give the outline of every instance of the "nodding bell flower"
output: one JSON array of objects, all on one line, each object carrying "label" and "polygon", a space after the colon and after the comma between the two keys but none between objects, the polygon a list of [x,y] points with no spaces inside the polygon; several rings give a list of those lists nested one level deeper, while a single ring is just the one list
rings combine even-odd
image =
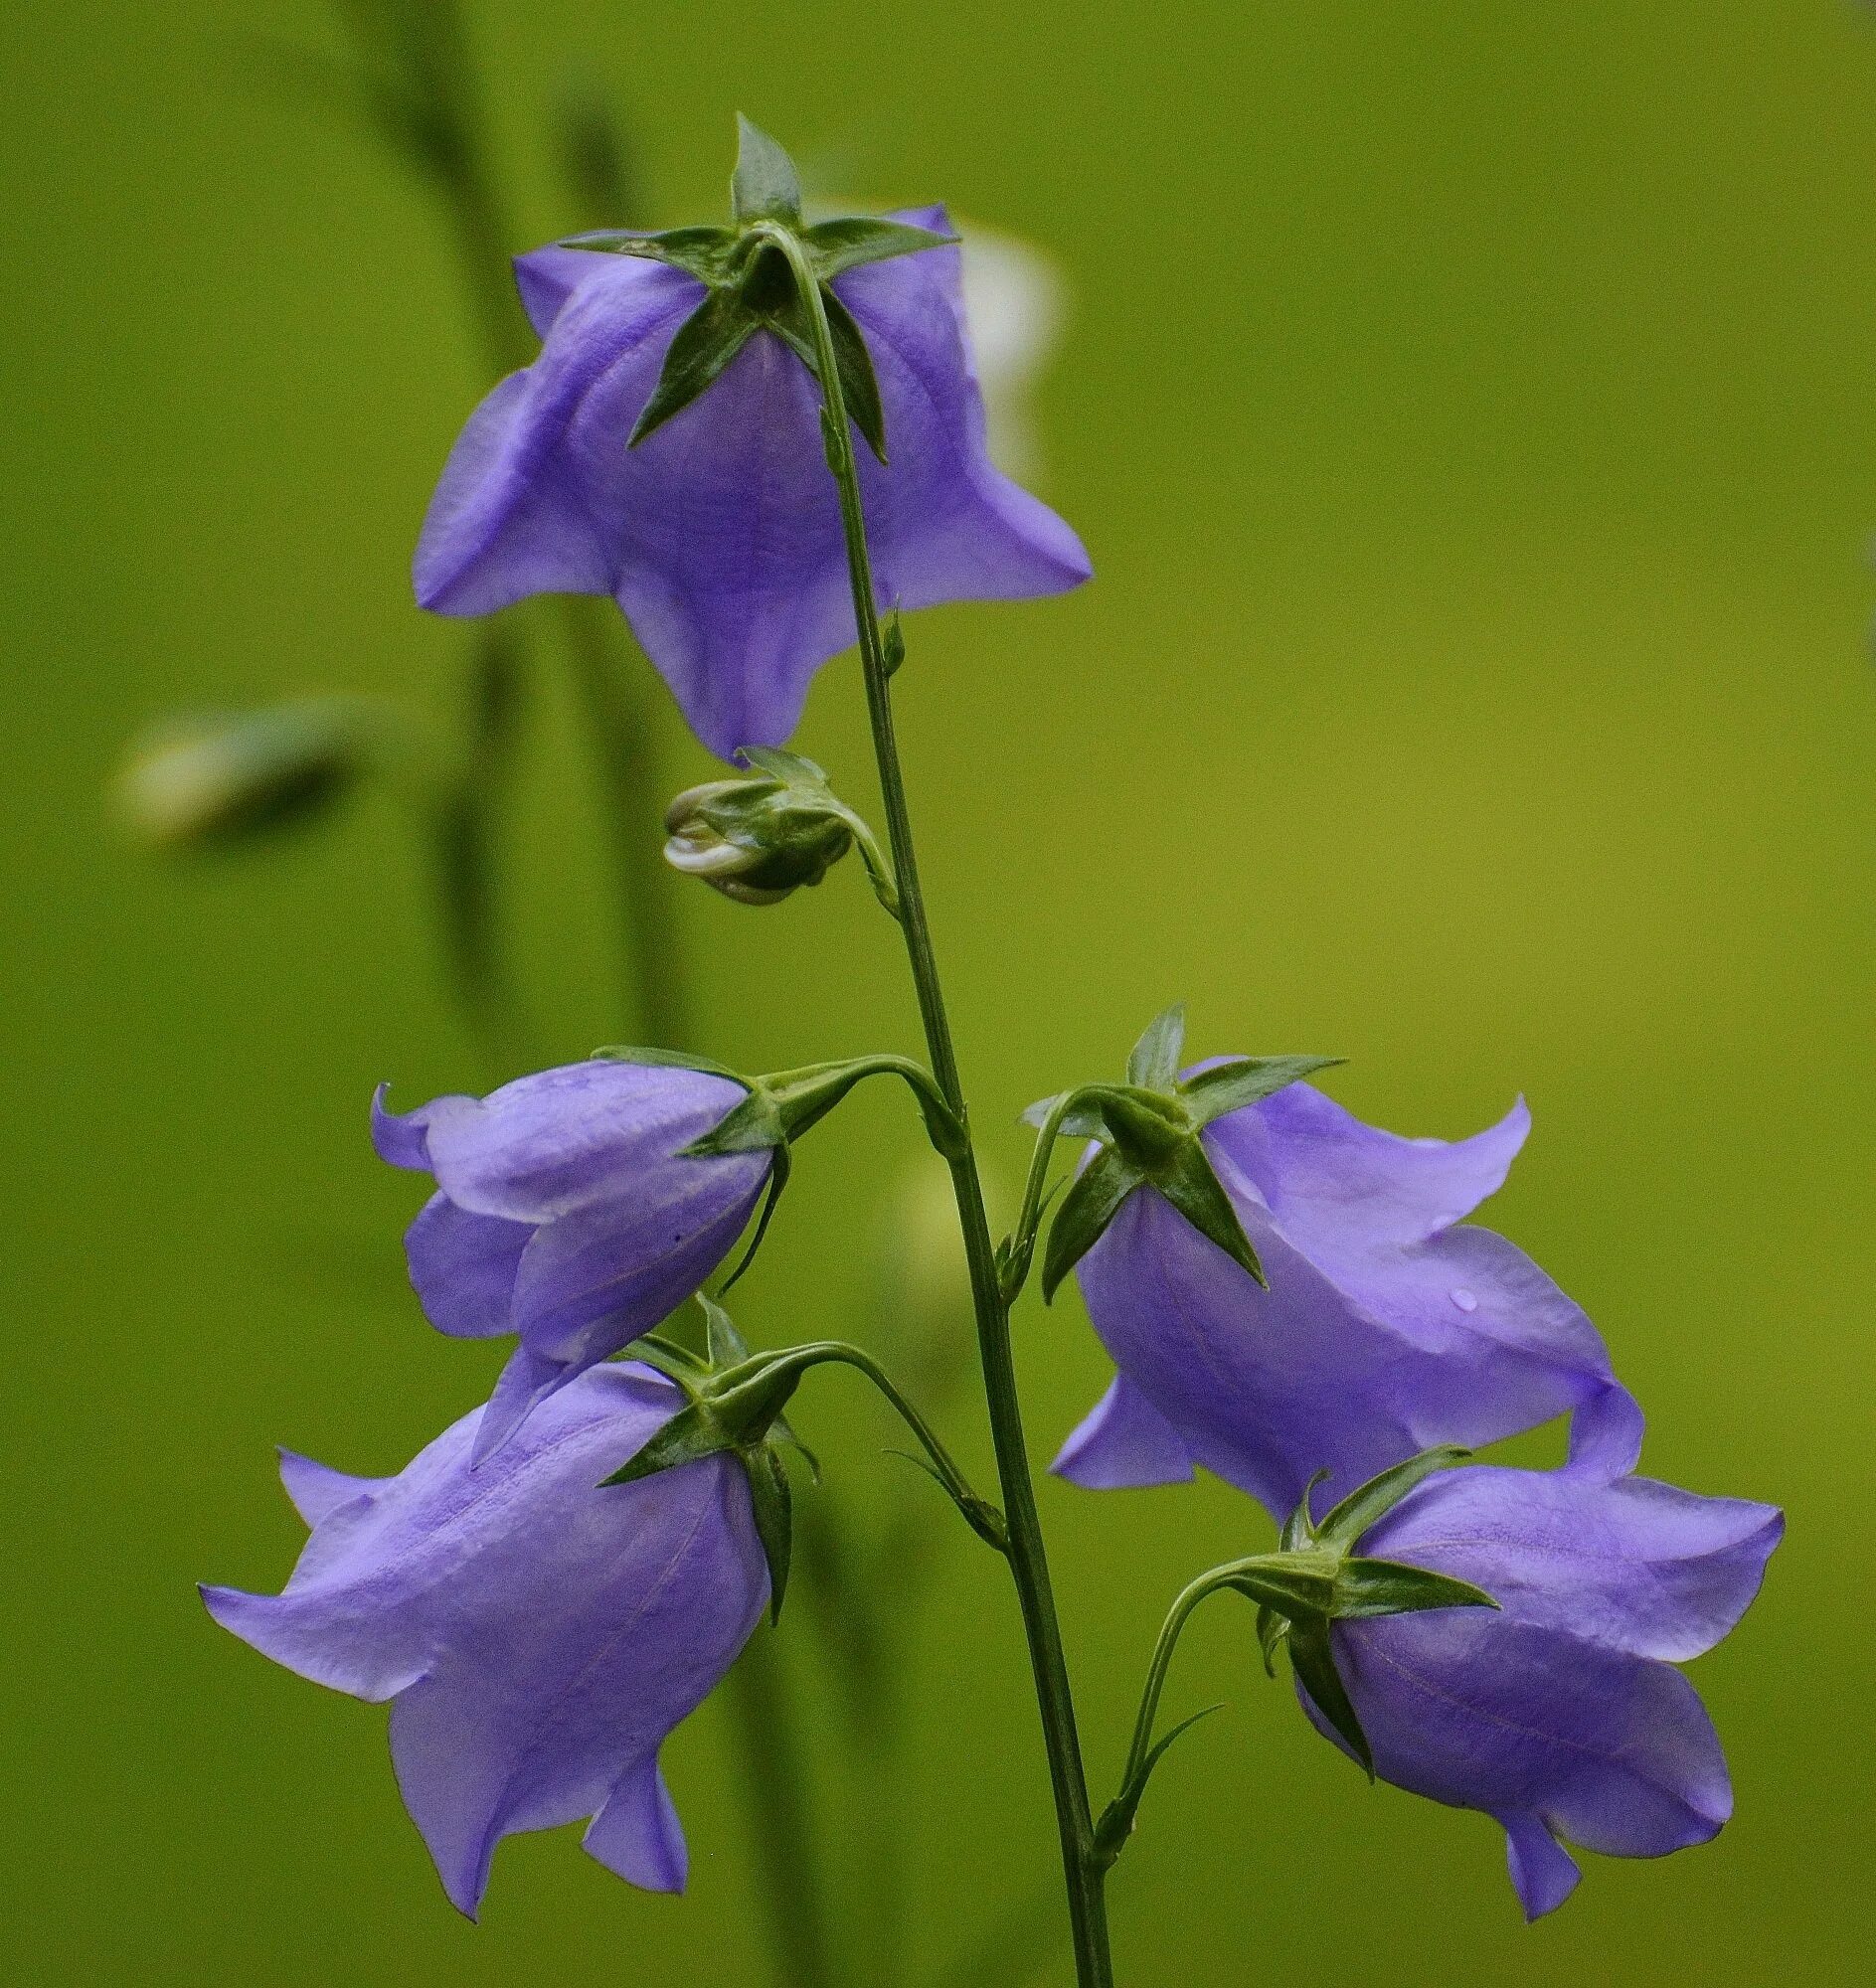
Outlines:
[{"label": "nodding bell flower", "polygon": [[483,1409],[457,1420],[393,1478],[359,1479],[282,1451],[282,1480],[312,1535],[279,1596],[205,1586],[204,1602],[220,1624],[299,1676],[372,1703],[391,1701],[391,1747],[400,1790],[453,1905],[474,1917],[501,1838],[592,1817],[583,1846],[607,1869],[649,1891],[681,1892],[687,1873],[686,1843],[657,1759],[664,1740],[722,1679],[761,1616],[769,1588],[745,1471],[733,1456],[712,1455],[631,1483],[601,1484],[684,1406],[680,1390],[644,1366],[611,1364],[573,1379],[482,1468],[471,1467]]},{"label": "nodding bell flower", "polygon": [[[1757,1593],[1785,1521],[1773,1506],[1701,1495],[1581,1462],[1550,1472],[1473,1465],[1427,1477],[1362,1532],[1355,1553],[1476,1586],[1497,1604],[1330,1621],[1327,1706],[1313,1698],[1298,1663],[1297,1696],[1319,1731],[1381,1778],[1440,1802],[1486,1811],[1505,1828],[1510,1877],[1528,1919],[1552,1910],[1570,1896],[1581,1875],[1563,1840],[1615,1857],[1653,1857],[1710,1840],[1730,1817],[1733,1799],[1725,1755],[1698,1693],[1674,1665],[1708,1651],[1733,1629]],[[1312,1544],[1299,1518],[1288,1535],[1307,1552]]]},{"label": "nodding bell flower", "polygon": [[478,1460],[498,1448],[538,1404],[647,1331],[697,1291],[735,1245],[772,1175],[771,1149],[696,1154],[686,1150],[749,1096],[748,1086],[714,1071],[597,1059],[524,1077],[481,1098],[446,1095],[402,1116],[386,1111],[382,1087],[373,1104],[373,1139],[381,1159],[433,1175],[437,1188],[405,1237],[411,1278],[431,1325],[456,1337],[520,1336],[475,1436]]},{"label": "nodding bell flower", "polygon": [[704,783],[678,795],[667,810],[665,860],[683,874],[697,877],[734,901],[757,907],[778,903],[802,886],[816,886],[858,840],[873,885],[889,906],[894,900],[884,859],[865,823],[831,793],[821,768],[799,755],[756,746],[745,753],[757,770],[749,777]]},{"label": "nodding bell flower", "polygon": [[807,224],[792,168],[772,141],[745,125],[731,227],[584,237],[524,254],[515,266],[523,303],[544,346],[535,364],[498,385],[472,416],[444,469],[417,547],[414,574],[419,602],[445,615],[480,615],[543,591],[612,594],[702,743],[725,759],[746,745],[782,745],[798,722],[815,669],[857,639],[839,506],[826,463],[803,300],[777,236],[784,232],[811,264],[835,333],[847,406],[868,443],[858,469],[879,598],[904,607],[1056,594],[1089,578],[1088,556],[1068,525],[992,466],[965,320],[957,249],[942,207]]},{"label": "nodding bell flower", "polygon": [[1092,1325],[1119,1371],[1113,1385],[1057,1455],[1055,1472],[1093,1489],[1184,1481],[1199,1464],[1253,1495],[1279,1519],[1300,1500],[1311,1473],[1325,1468],[1334,1496],[1432,1444],[1480,1445],[1574,1410],[1572,1447],[1583,1456],[1632,1459],[1640,1438],[1640,1411],[1615,1379],[1603,1341],[1585,1314],[1512,1242],[1459,1220],[1499,1187],[1530,1126],[1522,1101],[1499,1125],[1457,1143],[1400,1137],[1363,1123],[1306,1082],[1296,1081],[1202,1126],[1203,1150],[1263,1267],[1263,1284],[1148,1184],[1133,1189],[1077,1266]]}]

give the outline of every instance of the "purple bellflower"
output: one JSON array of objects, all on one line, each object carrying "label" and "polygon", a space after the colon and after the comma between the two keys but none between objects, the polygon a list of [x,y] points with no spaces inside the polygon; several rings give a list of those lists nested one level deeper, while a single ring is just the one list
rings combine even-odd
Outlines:
[{"label": "purple bellflower", "polygon": [[457,1338],[517,1333],[520,1340],[480,1423],[474,1450],[478,1462],[510,1437],[537,1404],[653,1327],[697,1291],[738,1241],[771,1175],[772,1154],[766,1150],[693,1157],[683,1150],[747,1097],[745,1086],[710,1072],[597,1059],[524,1077],[479,1099],[448,1094],[402,1116],[386,1111],[381,1088],[373,1107],[373,1144],[389,1164],[432,1174],[437,1188],[405,1237],[411,1278],[429,1321]]},{"label": "purple bellflower", "polygon": [[[744,745],[782,746],[798,722],[814,670],[857,638],[836,492],[823,457],[817,385],[802,361],[768,330],[753,336],[703,397],[632,447],[627,442],[653,394],[674,335],[707,293],[702,279],[659,261],[552,245],[517,259],[520,296],[544,347],[536,364],[499,384],[471,417],[447,462],[420,537],[413,575],[420,603],[445,615],[482,615],[538,592],[612,594],[703,744],[726,759]],[[864,455],[858,468],[877,586],[882,599],[907,609],[957,600],[1025,598],[1067,590],[1090,577],[1087,555],[1067,523],[992,466],[963,311],[958,249],[950,246],[849,268],[832,287],[860,329],[877,375],[891,464]],[[948,234],[944,210],[931,206],[892,219]]]},{"label": "purple bellflower", "polygon": [[[1733,1628],[1755,1596],[1785,1521],[1773,1506],[1695,1494],[1580,1461],[1552,1473],[1473,1465],[1427,1478],[1365,1533],[1357,1552],[1472,1582],[1499,1604],[1334,1621],[1329,1630],[1336,1670],[1383,1778],[1438,1801],[1486,1811],[1505,1827],[1511,1879],[1528,1919],[1552,1910],[1569,1897],[1581,1874],[1559,1837],[1603,1854],[1650,1858],[1712,1839],[1730,1815],[1733,1798],[1724,1754],[1698,1694],[1674,1665],[1709,1650]],[[1347,1752],[1352,1750],[1298,1683],[1298,1695],[1313,1724]]]},{"label": "purple bellflower", "polygon": [[1256,1497],[1279,1520],[1299,1502],[1313,1473],[1326,1469],[1332,1498],[1436,1443],[1479,1446],[1574,1409],[1573,1454],[1625,1469],[1639,1446],[1640,1412],[1614,1378],[1605,1346],[1587,1317],[1519,1248],[1485,1229],[1455,1224],[1500,1186],[1530,1126],[1521,1101],[1500,1124],[1461,1142],[1403,1138],[1366,1125],[1306,1083],[1294,1082],[1204,1127],[1204,1148],[1269,1278],[1266,1289],[1148,1185],[1132,1192],[1077,1267],[1092,1324],[1119,1371],[1113,1384],[1055,1458],[1055,1472],[1090,1489],[1183,1482],[1199,1464]]},{"label": "purple bellflower", "polygon": [[275,1596],[205,1586],[203,1596],[216,1621],[297,1675],[372,1703],[392,1701],[391,1745],[400,1790],[454,1905],[474,1917],[500,1838],[592,1816],[583,1847],[614,1873],[649,1891],[681,1891],[688,1871],[685,1840],[657,1762],[662,1741],[722,1678],[760,1618],[769,1587],[745,1472],[733,1456],[710,1456],[627,1485],[599,1485],[684,1405],[680,1391],[648,1368],[615,1364],[587,1373],[559,1392],[484,1468],[470,1467],[480,1409],[461,1418],[391,1479],[358,1479],[282,1451],[282,1481],[312,1534],[283,1592]]}]

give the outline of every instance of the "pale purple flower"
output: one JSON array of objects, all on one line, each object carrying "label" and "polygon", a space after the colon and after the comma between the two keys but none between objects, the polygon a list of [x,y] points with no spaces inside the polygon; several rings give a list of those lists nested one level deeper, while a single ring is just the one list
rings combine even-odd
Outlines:
[{"label": "pale purple flower", "polygon": [[748,1095],[744,1085],[706,1071],[597,1059],[521,1077],[480,1099],[448,1094],[402,1116],[384,1110],[382,1088],[373,1103],[373,1143],[388,1163],[433,1174],[437,1188],[405,1237],[411,1278],[431,1324],[454,1337],[519,1336],[519,1345],[500,1379],[477,1440],[477,1459],[489,1454],[554,1391],[652,1328],[698,1290],[734,1246],[770,1177],[768,1150],[693,1157],[683,1151]]},{"label": "pale purple flower", "polygon": [[[1336,1666],[1383,1778],[1427,1797],[1491,1813],[1506,1829],[1510,1875],[1528,1919],[1553,1909],[1571,1894],[1581,1874],[1559,1838],[1608,1855],[1647,1858],[1710,1840],[1732,1813],[1731,1781],[1719,1741],[1696,1691],[1673,1665],[1707,1651],[1732,1629],[1756,1594],[1785,1523],[1775,1507],[1696,1494],[1579,1464],[1550,1473],[1476,1465],[1431,1476],[1364,1534],[1356,1552],[1452,1575],[1480,1587],[1500,1604],[1333,1622],[1329,1633]],[[1299,1685],[1298,1696],[1320,1731],[1349,1750]]]},{"label": "pale purple flower", "polygon": [[613,1365],[589,1372],[561,1391],[483,1467],[470,1466],[479,1408],[449,1427],[393,1478],[358,1479],[282,1451],[281,1478],[312,1535],[280,1596],[205,1586],[203,1599],[221,1625],[298,1675],[369,1702],[393,1701],[390,1741],[400,1790],[454,1905],[474,1917],[500,1838],[592,1817],[583,1846],[607,1868],[646,1890],[681,1891],[687,1871],[686,1843],[657,1762],[662,1741],[722,1678],[761,1616],[769,1586],[744,1470],[733,1456],[710,1456],[626,1485],[600,1487],[684,1403],[678,1389],[645,1367]]},{"label": "pale purple flower", "polygon": [[[442,614],[481,615],[538,592],[613,594],[704,745],[725,758],[745,745],[782,745],[796,726],[814,670],[857,639],[835,489],[823,455],[816,385],[801,360],[767,330],[755,335],[708,392],[631,449],[626,442],[652,394],[672,335],[706,293],[701,280],[656,261],[554,245],[518,258],[522,299],[545,346],[536,364],[502,382],[475,412],[445,466],[415,555],[418,599]],[[862,449],[859,476],[880,600],[909,609],[953,600],[1021,598],[1064,591],[1089,577],[1087,555],[1069,526],[992,466],[964,319],[957,248],[943,248],[851,268],[832,285],[863,331],[879,381],[890,464]],[[941,207],[893,218],[945,232]]]},{"label": "pale purple flower", "polygon": [[1623,1470],[1637,1455],[1642,1423],[1590,1320],[1519,1248],[1487,1230],[1455,1224],[1500,1185],[1529,1128],[1523,1103],[1491,1129],[1456,1143],[1400,1137],[1368,1126],[1301,1081],[1215,1121],[1202,1133],[1206,1150],[1270,1280],[1266,1290],[1147,1185],[1134,1191],[1077,1268],[1093,1325],[1119,1371],[1114,1384],[1057,1456],[1055,1471],[1091,1489],[1182,1481],[1200,1464],[1286,1517],[1317,1470],[1329,1472],[1324,1498],[1333,1500],[1388,1466],[1438,1443],[1477,1446],[1574,1409],[1573,1449]]}]

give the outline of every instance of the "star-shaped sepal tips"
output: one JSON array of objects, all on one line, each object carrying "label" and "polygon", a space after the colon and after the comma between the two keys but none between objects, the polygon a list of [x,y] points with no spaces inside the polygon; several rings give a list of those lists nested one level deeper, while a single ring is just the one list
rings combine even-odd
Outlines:
[{"label": "star-shaped sepal tips", "polygon": [[739,116],[739,158],[732,181],[732,223],[727,226],[692,226],[653,234],[611,233],[576,237],[563,247],[652,259],[681,270],[705,284],[705,295],[672,338],[658,381],[629,437],[634,446],[710,389],[755,334],[766,331],[780,339],[819,380],[812,309],[802,284],[813,282],[830,329],[840,391],[848,414],[879,461],[887,460],[885,421],[878,381],[863,334],[832,285],[846,271],[870,263],[955,244],[955,237],[900,222],[866,216],[840,217],[813,224],[804,221],[799,177],[784,148],[748,120]]}]

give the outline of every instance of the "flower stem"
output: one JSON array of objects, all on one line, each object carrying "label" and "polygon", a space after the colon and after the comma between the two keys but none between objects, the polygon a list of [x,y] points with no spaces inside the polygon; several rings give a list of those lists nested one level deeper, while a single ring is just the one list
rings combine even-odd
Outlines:
[{"label": "flower stem", "polygon": [[966,1104],[925,908],[894,717],[852,439],[829,323],[817,279],[798,241],[787,228],[770,224],[763,230],[787,255],[813,326],[827,458],[838,492],[871,729],[899,893],[901,924],[933,1071],[949,1107],[967,1131],[955,1155],[947,1158],[968,1266],[986,1401],[1009,1537],[1008,1558],[1019,1599],[1043,1730],[1057,1817],[1080,1988],[1113,1988],[1101,1865],[1097,1854],[1073,1701],[1028,1457],[1009,1330],[974,1151],[969,1139]]}]

